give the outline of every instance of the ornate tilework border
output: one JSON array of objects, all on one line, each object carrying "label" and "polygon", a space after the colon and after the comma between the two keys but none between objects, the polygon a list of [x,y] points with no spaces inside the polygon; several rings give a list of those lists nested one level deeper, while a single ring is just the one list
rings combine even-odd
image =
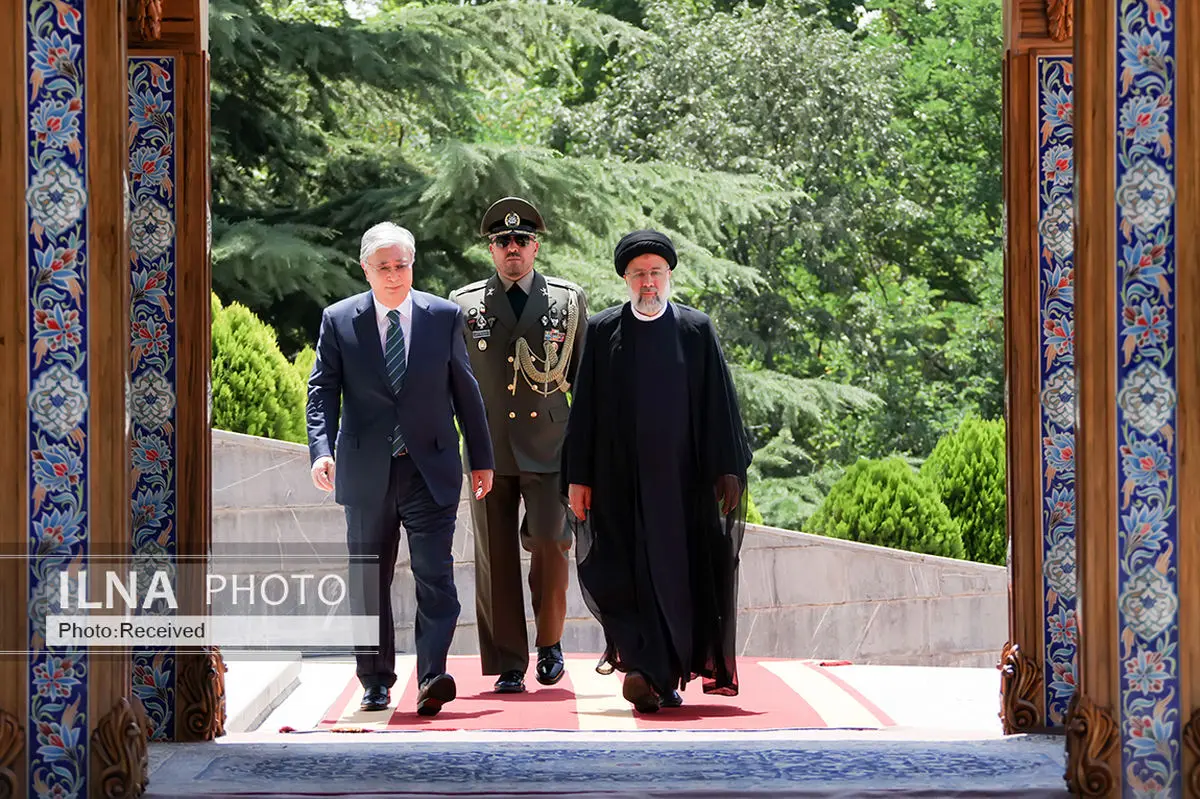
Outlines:
[{"label": "ornate tilework border", "polygon": [[[131,302],[132,431],[132,514],[133,556],[139,572],[148,578],[157,570],[165,570],[174,577],[177,553],[176,418],[176,268],[177,259],[176,150],[176,60],[171,57],[134,57],[128,61]],[[173,739],[176,673],[173,650],[137,650],[134,655],[132,689],[144,705],[152,725],[152,740]],[[166,616],[174,612],[164,605],[149,612]]]},{"label": "ornate tilework border", "polygon": [[1037,61],[1039,122],[1038,137],[1038,262],[1040,341],[1040,414],[1042,479],[1042,537],[1045,638],[1045,702],[1047,726],[1062,727],[1076,686],[1078,636],[1075,513],[1075,387],[1073,333],[1074,315],[1074,199],[1072,58],[1068,57],[1041,57]]},{"label": "ornate tilework border", "polygon": [[1116,258],[1116,340],[1118,476],[1118,618],[1120,649],[1120,724],[1125,795],[1141,797],[1182,796],[1178,592],[1175,426],[1176,422],[1175,209],[1175,43],[1174,0],[1120,0],[1116,22]]},{"label": "ornate tilework border", "polygon": [[85,562],[88,552],[89,502],[87,469],[89,433],[88,389],[87,192],[85,102],[85,23],[82,0],[28,0],[24,1],[27,80],[27,181],[29,352],[28,387],[30,524],[29,529],[29,728],[27,744],[28,796],[87,796],[88,737],[86,731],[88,658],[84,650],[46,647],[46,616],[59,610],[59,572],[70,564]]}]

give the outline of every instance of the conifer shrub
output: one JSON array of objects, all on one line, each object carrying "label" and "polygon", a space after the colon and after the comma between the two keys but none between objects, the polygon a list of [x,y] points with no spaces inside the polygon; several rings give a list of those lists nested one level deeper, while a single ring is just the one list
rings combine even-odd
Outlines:
[{"label": "conifer shrub", "polygon": [[1005,425],[1003,420],[984,420],[977,417],[967,417],[954,432],[943,436],[921,468],[921,474],[936,490],[960,529],[967,559],[1003,566],[1006,558],[1006,482]]},{"label": "conifer shrub", "polygon": [[845,471],[806,526],[807,532],[925,554],[961,558],[965,554],[961,536],[948,510],[938,496],[936,490],[902,459],[894,457],[881,460],[861,459]]},{"label": "conifer shrub", "polygon": [[307,439],[304,418],[305,390],[294,365],[279,350],[274,330],[260,320],[246,307],[236,302],[223,308],[215,294],[212,301],[212,426],[219,429],[276,439],[303,443]]},{"label": "conifer shrub", "polygon": [[764,520],[762,514],[754,502],[753,496],[747,493],[747,501],[746,524],[764,525]]}]

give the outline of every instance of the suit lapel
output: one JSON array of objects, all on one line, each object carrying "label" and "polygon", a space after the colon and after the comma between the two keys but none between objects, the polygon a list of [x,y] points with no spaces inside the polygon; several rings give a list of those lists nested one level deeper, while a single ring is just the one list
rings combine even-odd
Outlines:
[{"label": "suit lapel", "polygon": [[512,338],[515,339],[525,333],[533,324],[537,320],[549,310],[548,292],[545,279],[540,273],[535,271],[530,289],[530,293],[521,316],[512,332]]},{"label": "suit lapel", "polygon": [[391,385],[390,377],[387,373],[377,319],[375,312],[373,292],[368,292],[363,302],[359,305],[353,322],[355,330],[363,356],[369,363],[374,365],[377,373],[385,386],[390,389]]},{"label": "suit lapel", "polygon": [[495,316],[498,323],[510,332],[516,327],[517,321],[510,302],[506,294],[504,286],[497,274],[493,273],[487,283],[485,297],[485,305],[489,314]]}]

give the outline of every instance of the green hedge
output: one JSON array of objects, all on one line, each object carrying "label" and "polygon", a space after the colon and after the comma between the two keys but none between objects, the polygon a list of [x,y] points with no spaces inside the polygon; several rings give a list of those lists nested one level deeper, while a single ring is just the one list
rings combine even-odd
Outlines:
[{"label": "green hedge", "polygon": [[954,432],[942,437],[921,468],[921,474],[936,490],[960,529],[967,559],[1003,566],[1006,560],[1006,486],[1005,425],[1003,420],[988,421],[975,417],[967,417]]},{"label": "green hedge", "polygon": [[214,293],[212,300],[212,423],[215,428],[270,438],[304,443],[306,439],[305,414],[306,390],[295,365],[289,362],[279,349],[274,330],[260,320],[246,307],[236,303],[224,308]]},{"label": "green hedge", "polygon": [[927,554],[960,558],[965,554],[959,529],[933,487],[900,458],[893,457],[882,460],[860,460],[849,468],[832,489],[818,510],[808,521],[806,532]]}]

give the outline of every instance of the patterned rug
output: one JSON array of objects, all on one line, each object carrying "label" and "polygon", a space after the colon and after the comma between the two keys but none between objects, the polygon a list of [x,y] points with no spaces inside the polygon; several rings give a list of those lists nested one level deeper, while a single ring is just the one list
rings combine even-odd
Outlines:
[{"label": "patterned rug", "polygon": [[[349,666],[345,688],[324,714],[315,731],[370,732],[428,730],[560,730],[566,731],[649,730],[877,729],[895,725],[890,717],[836,674],[836,667],[827,667],[815,662],[747,658],[738,660],[740,692],[736,697],[703,695],[699,681],[688,684],[682,708],[664,709],[653,715],[636,714],[621,696],[621,674],[602,675],[595,673],[596,656],[569,656],[566,661],[567,675],[557,684],[546,688],[529,679],[527,693],[500,695],[492,690],[495,677],[481,675],[477,656],[450,658],[449,669],[456,679],[458,698],[432,719],[416,716],[417,679],[410,658],[400,659],[402,669],[388,710],[367,712],[358,709],[363,691]],[[282,732],[299,732],[285,727]]]},{"label": "patterned rug", "polygon": [[375,737],[357,743],[283,744],[151,744],[152,756],[161,762],[151,775],[147,799],[271,796],[474,797],[670,797],[674,799],[752,797],[990,797],[1065,797],[1063,740],[1028,737],[960,742],[835,740],[745,741],[741,737],[752,733],[730,733],[725,740],[685,742],[683,733],[671,733],[672,742],[654,738],[664,733],[645,732],[646,740],[612,744],[594,741],[571,744],[582,733],[564,733],[559,741],[455,744],[417,742],[417,738]]}]

